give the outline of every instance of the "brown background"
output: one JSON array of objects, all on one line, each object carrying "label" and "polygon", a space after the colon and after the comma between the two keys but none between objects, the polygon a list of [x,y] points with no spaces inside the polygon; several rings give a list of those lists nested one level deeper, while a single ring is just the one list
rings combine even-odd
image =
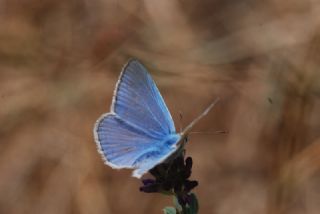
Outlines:
[{"label": "brown background", "polygon": [[104,112],[108,112],[114,87],[123,64],[131,57],[138,58],[147,66],[156,82],[179,128],[179,111],[183,112],[183,122],[184,126],[197,115],[218,95],[223,100],[195,127],[195,131],[229,130],[228,135],[192,135],[186,152],[194,158],[193,178],[201,183],[195,190],[200,200],[200,213],[229,214],[315,214],[320,212],[320,187],[319,179],[320,157],[320,72],[320,2],[316,0],[269,1],[187,0],[147,0],[143,1],[119,0],[0,0],[0,213],[62,214],[67,213],[87,214],[132,213],[160,213],[163,207],[171,204],[171,198],[156,194],[150,195],[139,192],[140,181],[130,176],[130,170],[117,171],[103,165],[95,147],[92,131],[95,120]]}]

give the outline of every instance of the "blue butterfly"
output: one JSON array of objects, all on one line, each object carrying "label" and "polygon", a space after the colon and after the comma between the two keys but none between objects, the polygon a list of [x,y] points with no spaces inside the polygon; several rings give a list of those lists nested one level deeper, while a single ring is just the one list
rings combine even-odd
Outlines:
[{"label": "blue butterfly", "polygon": [[155,83],[144,66],[136,60],[130,60],[123,69],[118,80],[114,93],[110,112],[102,115],[97,121],[94,127],[94,135],[98,150],[101,154],[105,163],[113,168],[118,169],[127,168],[134,169],[132,176],[139,178],[144,174],[157,165],[163,162],[179,149],[183,147],[188,133],[197,121],[207,114],[217,101],[216,99],[208,108],[180,133],[176,132],[171,115]]}]

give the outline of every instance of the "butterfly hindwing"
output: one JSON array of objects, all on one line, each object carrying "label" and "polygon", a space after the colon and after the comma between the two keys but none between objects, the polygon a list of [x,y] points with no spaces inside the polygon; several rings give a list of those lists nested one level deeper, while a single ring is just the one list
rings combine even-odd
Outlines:
[{"label": "butterfly hindwing", "polygon": [[106,164],[107,164],[114,168],[132,168],[137,169],[133,172],[135,177],[139,177],[175,151],[175,147],[167,146],[166,141],[176,142],[179,137],[178,135],[170,135],[161,141],[161,140],[153,138],[144,132],[145,131],[125,121],[115,114],[109,113],[104,115],[97,121],[95,130],[96,138],[100,152],[103,156]]}]

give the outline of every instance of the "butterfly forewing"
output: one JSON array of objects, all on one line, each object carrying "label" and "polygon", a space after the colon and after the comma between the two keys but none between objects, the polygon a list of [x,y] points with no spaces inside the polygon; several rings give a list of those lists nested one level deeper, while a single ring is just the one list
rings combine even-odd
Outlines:
[{"label": "butterfly forewing", "polygon": [[137,60],[131,60],[125,67],[120,77],[115,93],[115,95],[112,106],[112,110],[123,119],[147,131],[151,135],[160,139],[169,134],[175,133],[175,129],[173,121],[169,111],[164,102],[164,101],[151,77],[143,66]]}]

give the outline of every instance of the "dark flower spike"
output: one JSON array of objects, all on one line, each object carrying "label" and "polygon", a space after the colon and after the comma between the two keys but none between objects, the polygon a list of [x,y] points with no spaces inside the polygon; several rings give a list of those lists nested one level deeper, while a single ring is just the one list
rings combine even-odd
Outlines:
[{"label": "dark flower spike", "polygon": [[196,181],[192,181],[186,180],[185,183],[185,187],[184,191],[189,192],[198,185],[198,182]]},{"label": "dark flower spike", "polygon": [[158,165],[149,171],[154,178],[155,179],[150,179],[150,178],[142,180],[143,185],[140,189],[140,191],[148,193],[162,193],[168,195],[173,195],[176,199],[176,201],[182,209],[181,213],[196,213],[194,212],[185,211],[190,208],[196,199],[194,194],[190,192],[193,189],[198,185],[198,182],[194,180],[187,180],[191,176],[192,162],[191,156],[184,159],[185,150],[181,150],[181,152],[177,156],[173,158],[169,161]]},{"label": "dark flower spike", "polygon": [[151,175],[152,174],[155,177],[157,181],[165,180],[166,179],[166,175],[170,167],[170,165],[166,163],[161,163],[163,164],[160,164],[156,166],[149,171]]},{"label": "dark flower spike", "polygon": [[142,179],[142,183],[145,185],[148,185],[156,183],[157,182],[153,179]]},{"label": "dark flower spike", "polygon": [[140,190],[141,192],[150,193],[154,193],[159,192],[160,188],[159,184],[155,183],[151,184],[148,184],[141,187],[140,186]]},{"label": "dark flower spike", "polygon": [[176,163],[178,167],[178,169],[181,169],[185,167],[184,162],[184,158],[181,154],[181,156],[178,156],[177,160],[176,158]]},{"label": "dark flower spike", "polygon": [[189,193],[185,199],[186,203],[187,204],[191,204],[192,202],[192,197]]},{"label": "dark flower spike", "polygon": [[179,197],[178,195],[178,201],[180,205],[185,206],[187,202],[186,197],[184,195],[180,195]]},{"label": "dark flower spike", "polygon": [[181,187],[180,183],[176,183],[174,186],[174,192],[177,193],[181,192],[182,190],[182,185]]},{"label": "dark flower spike", "polygon": [[167,180],[162,183],[162,187],[164,191],[170,191],[173,187],[172,181],[168,180]]},{"label": "dark flower spike", "polygon": [[189,157],[185,160],[186,167],[185,165],[184,178],[187,179],[191,176],[192,163],[192,159],[193,158]]},{"label": "dark flower spike", "polygon": [[185,161],[186,167],[187,170],[191,170],[192,168],[192,163],[193,165],[192,158],[191,157],[187,157]]}]

